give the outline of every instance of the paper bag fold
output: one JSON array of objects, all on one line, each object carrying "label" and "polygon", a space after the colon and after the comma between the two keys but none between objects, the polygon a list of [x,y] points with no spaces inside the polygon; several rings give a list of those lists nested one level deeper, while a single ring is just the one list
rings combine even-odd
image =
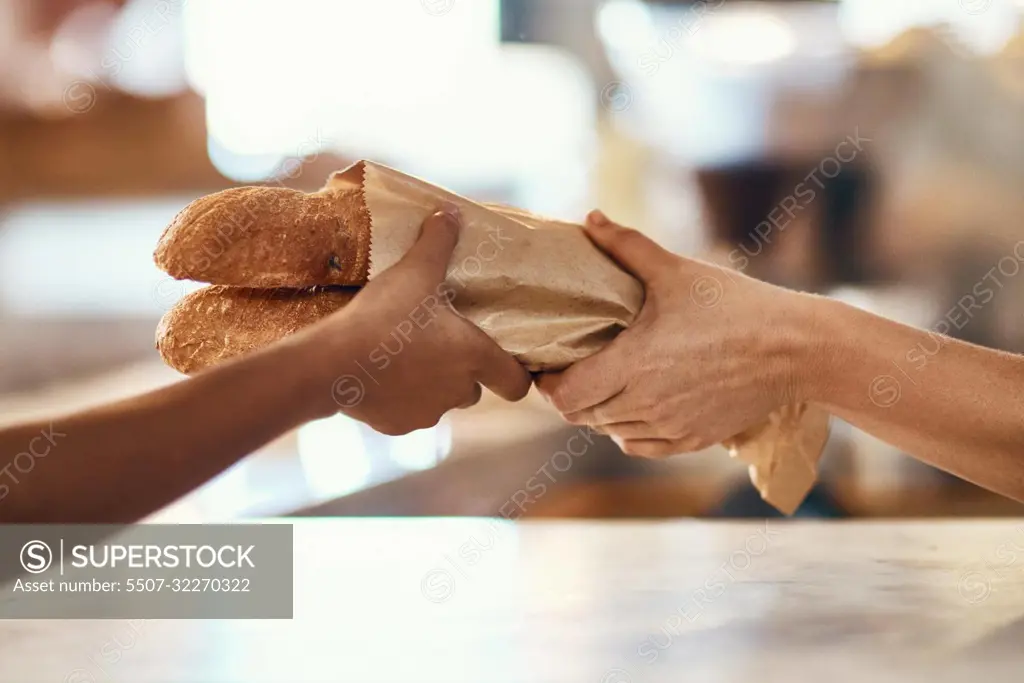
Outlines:
[{"label": "paper bag fold", "polygon": [[[459,207],[464,224],[445,279],[454,294],[453,307],[532,371],[558,371],[599,351],[634,320],[643,305],[644,290],[638,281],[615,264],[589,241],[578,224],[549,219],[508,207],[479,203],[374,162],[362,161],[330,177],[328,187],[360,188],[371,219],[370,280],[396,263],[416,241],[423,220],[447,203]],[[828,434],[828,414],[813,406],[794,405],[781,408],[764,423],[725,443],[733,455],[749,465],[751,478],[764,499],[785,513],[792,513],[814,483],[816,466]]]}]

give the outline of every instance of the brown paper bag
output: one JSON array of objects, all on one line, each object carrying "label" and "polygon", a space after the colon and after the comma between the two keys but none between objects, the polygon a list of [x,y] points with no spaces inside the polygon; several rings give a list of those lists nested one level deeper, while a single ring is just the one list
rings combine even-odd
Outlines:
[{"label": "brown paper bag", "polygon": [[[641,283],[617,266],[588,240],[579,225],[545,218],[520,210],[475,202],[385,166],[369,161],[362,161],[332,176],[328,186],[360,188],[372,219],[370,280],[398,261],[416,241],[422,221],[447,202],[456,205],[462,213],[463,229],[449,268],[447,283],[455,293],[454,307],[532,371],[556,371],[597,352],[632,322],[644,303]],[[771,416],[768,422],[739,435],[726,444],[731,454],[748,464],[751,478],[764,499],[788,515],[797,507],[815,480],[817,464],[828,433],[828,414],[813,406],[785,406]]]}]

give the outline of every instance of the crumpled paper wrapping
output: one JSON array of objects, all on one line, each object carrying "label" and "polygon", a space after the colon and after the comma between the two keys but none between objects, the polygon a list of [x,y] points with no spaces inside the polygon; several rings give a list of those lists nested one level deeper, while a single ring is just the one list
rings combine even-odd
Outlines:
[{"label": "crumpled paper wrapping", "polygon": [[[463,228],[445,281],[454,293],[453,305],[459,313],[478,326],[531,371],[557,371],[598,351],[631,323],[643,306],[643,286],[594,246],[577,224],[553,220],[508,207],[478,203],[380,164],[364,160],[332,176],[327,187],[360,187],[372,220],[370,280],[397,262],[416,241],[423,220],[449,202],[461,210]],[[794,511],[815,481],[818,461],[828,435],[828,413],[811,405],[782,406],[767,422],[738,435],[725,444],[733,456],[748,464],[751,479],[765,500],[787,515]]]},{"label": "crumpled paper wrapping", "polygon": [[818,464],[829,435],[830,414],[814,404],[789,404],[770,414],[768,421],[749,429],[724,443],[731,456],[747,464],[750,478],[764,500],[786,515],[793,514],[816,481]]}]

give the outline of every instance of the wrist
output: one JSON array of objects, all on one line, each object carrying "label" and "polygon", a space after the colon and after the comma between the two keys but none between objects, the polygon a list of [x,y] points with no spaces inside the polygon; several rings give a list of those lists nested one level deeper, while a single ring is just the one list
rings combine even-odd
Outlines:
[{"label": "wrist", "polygon": [[797,295],[794,320],[798,328],[792,356],[792,383],[795,400],[802,402],[827,403],[832,399],[836,389],[836,377],[835,368],[841,365],[843,329],[837,319],[839,303],[824,297],[802,293]]},{"label": "wrist", "polygon": [[821,308],[822,300],[815,296],[774,287],[765,304],[765,315],[758,327],[762,342],[759,354],[761,366],[760,371],[766,380],[763,390],[773,396],[773,402],[782,405],[818,400],[820,383],[819,376],[826,364],[821,357],[826,336]]},{"label": "wrist", "polygon": [[[287,357],[288,372],[297,385],[296,398],[304,415],[304,421],[326,418],[361,400],[364,387],[350,378],[359,376],[359,369],[351,360],[355,355],[352,339],[331,323],[318,325],[314,328],[287,339],[282,345],[282,351]],[[350,394],[359,390],[359,397],[355,398]]]}]

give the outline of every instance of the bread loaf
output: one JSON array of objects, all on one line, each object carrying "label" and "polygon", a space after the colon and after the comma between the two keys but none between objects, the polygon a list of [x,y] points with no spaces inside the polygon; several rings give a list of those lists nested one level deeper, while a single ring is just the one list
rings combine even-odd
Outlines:
[{"label": "bread loaf", "polygon": [[337,287],[300,290],[278,289],[257,289],[216,286],[209,286],[185,296],[162,318],[157,330],[157,348],[164,361],[171,367],[185,374],[192,374],[237,356],[263,348],[318,321],[345,306],[359,290]]},{"label": "bread loaf", "polygon": [[175,278],[219,285],[258,288],[303,288],[340,285],[357,286],[366,283],[369,269],[371,220],[359,189],[327,187],[315,194],[279,187],[245,187],[226,190],[195,200],[177,215],[161,237],[154,255],[157,266]]}]

